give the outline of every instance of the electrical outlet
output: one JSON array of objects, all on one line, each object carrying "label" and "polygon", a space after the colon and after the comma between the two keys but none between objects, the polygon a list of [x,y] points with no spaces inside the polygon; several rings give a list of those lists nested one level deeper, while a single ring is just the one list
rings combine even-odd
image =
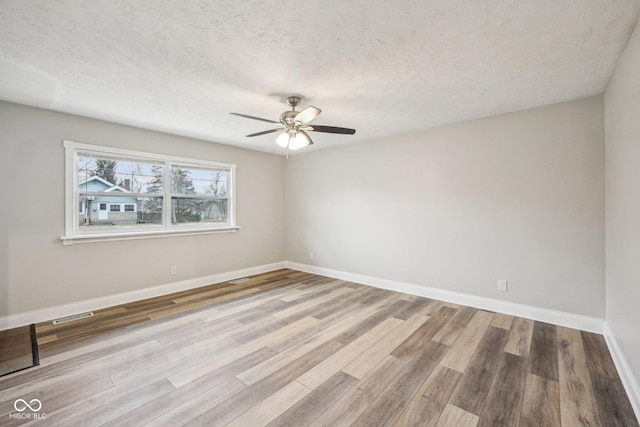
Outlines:
[{"label": "electrical outlet", "polygon": [[176,275],[177,273],[177,266],[173,265],[175,266],[171,266],[170,270],[170,274],[172,275]]},{"label": "electrical outlet", "polygon": [[505,292],[509,291],[508,290],[508,285],[507,280],[498,280],[498,291]]},{"label": "electrical outlet", "polygon": [[314,259],[314,254],[313,252],[309,252],[309,259],[312,260]]}]

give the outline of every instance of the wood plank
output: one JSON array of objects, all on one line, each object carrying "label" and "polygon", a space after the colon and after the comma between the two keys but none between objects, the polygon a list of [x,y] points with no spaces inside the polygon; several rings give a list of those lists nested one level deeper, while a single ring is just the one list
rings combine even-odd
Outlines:
[{"label": "wood plank", "polygon": [[560,326],[556,326],[557,337],[558,343],[561,340],[575,341],[576,342],[582,343],[581,334],[579,330]]},{"label": "wood plank", "polygon": [[372,401],[390,386],[390,385],[400,374],[407,367],[407,362],[388,355],[378,366],[352,387],[350,391],[341,396],[336,402],[319,416],[311,425],[314,427],[324,426],[328,427],[341,426],[350,426],[366,409]]},{"label": "wood plank", "polygon": [[123,414],[174,390],[173,386],[165,379],[156,383],[140,387],[124,386],[112,388],[92,396],[88,396],[65,407],[62,410],[47,412],[46,424],[55,425],[57,420],[62,421],[60,424],[70,423],[74,425],[102,425]]},{"label": "wood plank", "polygon": [[212,309],[200,316],[202,320],[208,322],[246,311],[273,301],[278,299],[289,303],[287,296],[294,292],[298,292],[295,299],[299,299],[303,297],[310,298],[323,293],[338,285],[335,285],[326,285],[310,286],[306,288],[303,294],[300,294],[301,290],[294,288],[271,289],[268,293],[259,293],[226,303],[217,308]]},{"label": "wood plank", "polygon": [[467,366],[489,326],[493,317],[493,313],[478,310],[451,347],[449,351],[441,361],[441,365],[460,372],[464,372]]},{"label": "wood plank", "polygon": [[298,378],[298,381],[311,389],[315,389],[321,384],[344,367],[377,342],[390,333],[402,323],[402,320],[394,318],[388,318],[365,334],[341,349]]},{"label": "wood plank", "polygon": [[230,422],[251,408],[288,384],[342,347],[340,343],[330,341],[312,350],[292,363],[243,390],[190,421],[187,425],[199,426],[206,425],[224,425]]},{"label": "wood plank", "polygon": [[427,316],[417,313],[410,317],[390,333],[383,337],[376,343],[343,368],[343,371],[356,378],[362,378],[376,366],[399,345],[409,336],[428,320]]},{"label": "wood plank", "polygon": [[524,391],[525,386],[526,366],[527,360],[523,357],[503,352],[491,386],[488,393],[486,403],[479,417],[478,426],[487,427],[509,427],[518,424]]},{"label": "wood plank", "polygon": [[[25,373],[16,373],[14,377],[1,380],[4,389],[0,390],[0,402],[10,400],[8,396],[15,396],[14,400],[23,395],[35,394],[38,390],[57,384],[64,384],[68,381],[79,376],[86,375],[90,378],[99,378],[107,375],[118,367],[134,361],[144,360],[151,357],[154,351],[162,347],[155,341],[145,342],[112,352],[106,352],[102,357],[84,358],[76,364],[71,361],[66,362],[63,369],[56,371],[51,367],[47,369],[37,369],[21,371]],[[21,378],[30,378],[28,382],[10,386],[10,379],[18,380]],[[56,372],[53,376],[49,371]]]},{"label": "wood plank", "polygon": [[[177,418],[184,422],[196,417],[207,410],[200,407],[203,406],[210,409],[208,405],[224,396],[230,397],[234,394],[246,388],[233,376],[238,372],[269,357],[274,352],[267,348],[262,348],[254,353],[239,359],[164,395],[151,401],[144,405],[113,420],[108,424],[114,427],[126,425],[139,425],[159,418],[163,420],[173,420]],[[209,396],[209,401],[201,402],[197,409],[190,403],[194,396],[199,397],[203,394]],[[128,384],[135,384],[141,382],[134,377]],[[171,412],[174,407],[180,407],[181,409]],[[165,425],[175,425],[173,422]],[[184,412],[189,411],[188,417]]]},{"label": "wood plank", "polygon": [[530,349],[534,323],[532,320],[520,318],[516,318],[511,327],[509,336],[505,345],[504,351],[515,355],[528,357]]},{"label": "wood plank", "polygon": [[556,327],[553,325],[541,322],[534,322],[534,326],[533,331],[528,372],[532,373],[550,380],[558,381],[558,365],[557,350]]},{"label": "wood plank", "polygon": [[435,300],[431,300],[423,309],[418,312],[421,314],[431,317],[445,305],[442,301]]},{"label": "wood plank", "polygon": [[560,404],[561,424],[565,426],[570,425],[601,426],[598,410],[592,390],[591,378],[588,371],[585,353],[581,341],[572,341],[562,338],[558,343],[559,386]]},{"label": "wood plank", "polygon": [[225,426],[232,427],[263,426],[269,423],[280,415],[312,391],[295,380],[288,384],[248,410]]},{"label": "wood plank", "polygon": [[609,352],[605,341],[602,335],[581,331],[581,335],[587,362],[587,366],[592,374],[599,375],[616,380],[620,380],[614,363]]},{"label": "wood plank", "polygon": [[[248,369],[236,376],[246,384],[250,385],[264,378],[287,365],[319,345],[330,340],[335,340],[335,338],[343,332],[351,328],[356,320],[352,317],[344,319],[319,330],[306,338],[293,348],[285,347],[281,345],[287,341],[285,340],[279,343],[270,343],[268,347],[280,353],[273,357]],[[373,314],[378,309],[377,305],[359,310],[358,315],[366,318],[369,314]],[[311,329],[316,329],[320,322]]]},{"label": "wood plank", "polygon": [[491,323],[491,326],[497,327],[503,329],[510,330],[513,322],[514,318],[513,316],[500,313],[495,313],[493,319]]},{"label": "wood plank", "polygon": [[457,371],[442,366],[438,366],[420,389],[394,424],[395,427],[408,426],[432,427],[436,425],[462,375]]},{"label": "wood plank", "polygon": [[225,301],[234,297],[232,296],[241,296],[260,291],[260,289],[254,286],[254,284],[250,280],[239,284],[230,284],[227,282],[213,285],[207,290],[201,290],[198,292],[188,292],[184,295],[175,297],[170,300],[177,305],[196,301],[209,300],[212,302]]},{"label": "wood plank", "polygon": [[478,422],[478,417],[475,415],[465,411],[462,409],[450,404],[448,404],[442,414],[436,426],[437,427],[475,427]]},{"label": "wood plank", "polygon": [[470,307],[462,307],[457,311],[445,325],[445,326],[438,331],[432,338],[434,340],[450,346],[453,344],[459,335],[473,317],[477,310]]},{"label": "wood plank", "polygon": [[358,380],[355,378],[341,371],[339,371],[321,385],[298,401],[298,402],[272,421],[269,425],[271,427],[281,426],[286,427],[298,425],[308,425],[312,422],[346,392],[351,389]]},{"label": "wood plank", "polygon": [[283,318],[293,315],[301,311],[306,310],[310,308],[316,308],[318,304],[321,304],[331,300],[348,294],[357,291],[351,288],[345,288],[339,287],[324,295],[320,295],[313,298],[302,303],[295,305],[288,309],[280,311],[281,312],[275,314],[276,317]]},{"label": "wood plank", "polygon": [[390,294],[385,299],[387,302],[372,314],[353,326],[353,327],[336,337],[336,340],[341,343],[346,345],[358,338],[389,317],[393,317],[404,310],[409,303],[406,301],[399,299],[397,295]]},{"label": "wood plank", "polygon": [[310,315],[318,319],[325,319],[329,317],[333,317],[353,308],[355,304],[364,304],[363,301],[367,301],[372,304],[377,302],[382,299],[379,293],[375,292],[371,289],[365,288],[361,288],[356,290],[345,296],[340,296],[333,299],[322,305],[311,307],[312,311],[309,312]]},{"label": "wood plank", "polygon": [[288,302],[292,302],[305,297],[309,297],[321,291],[328,290],[339,287],[349,287],[346,282],[338,280],[332,280],[327,283],[321,284],[317,284],[312,286],[306,283],[300,284],[290,290],[286,293],[279,297],[282,301]]},{"label": "wood plank", "polygon": [[[88,396],[92,396],[114,387],[113,383],[105,376],[91,380],[83,377],[72,378],[68,380],[63,384],[50,384],[49,386],[38,389],[30,395],[38,399],[45,404],[46,411],[55,410],[59,408],[63,408],[71,403],[80,401],[84,399]],[[9,418],[10,414],[15,413],[14,403],[20,394],[16,394],[15,398],[6,400],[0,399],[0,420],[2,420],[2,426]],[[23,419],[22,424],[26,423]],[[0,385],[2,384],[0,379]]]},{"label": "wood plank", "polygon": [[148,319],[155,319],[164,317],[185,311],[185,309],[191,309],[206,306],[210,306],[214,304],[230,300],[233,300],[249,294],[259,292],[259,289],[247,289],[244,290],[204,299],[197,299],[192,301],[180,303],[174,301],[172,306],[157,310],[147,315]]},{"label": "wood plank", "polygon": [[[329,330],[333,330],[340,325],[338,334],[345,333],[359,321],[376,313],[384,303],[381,301],[365,307],[358,303],[354,303],[339,310],[328,317],[321,319],[317,324],[312,327],[293,335],[288,339],[270,345],[276,352],[283,352],[295,348],[311,339],[320,335],[324,335]],[[337,340],[338,337],[335,334],[330,337]],[[311,317],[317,318],[312,313],[309,313]],[[354,313],[359,313],[355,317]]]},{"label": "wood plank", "polygon": [[521,415],[519,425],[523,427],[561,427],[560,410],[559,386],[558,382],[546,379],[533,374],[527,374],[526,384],[525,388]]},{"label": "wood plank", "polygon": [[289,303],[277,299],[256,307],[251,310],[246,310],[245,312],[239,313],[234,316],[234,321],[244,324],[249,324],[265,320],[271,317],[270,315],[290,307]]},{"label": "wood plank", "polygon": [[215,359],[206,361],[190,367],[174,374],[168,377],[171,382],[175,387],[179,387],[199,377],[217,369],[229,363],[237,358],[245,356],[263,347],[267,346],[270,342],[285,338],[292,334],[305,328],[309,327],[318,322],[318,320],[313,318],[307,317],[263,336],[257,339],[232,349],[219,355]]},{"label": "wood plank", "polygon": [[239,345],[231,340],[218,341],[215,336],[210,339],[183,346],[165,346],[153,352],[152,357],[136,363],[132,362],[111,373],[109,377],[115,385],[135,381],[142,383],[154,379],[164,378],[170,375],[175,374],[199,363],[204,363],[212,358],[234,350]]},{"label": "wood plank", "polygon": [[600,412],[601,420],[603,426],[620,427],[638,427],[639,425],[633,409],[628,398],[621,382],[611,378],[591,372],[591,376],[595,400]]},{"label": "wood plank", "polygon": [[492,382],[499,363],[502,350],[508,334],[506,330],[489,326],[468,365],[451,399],[450,403],[468,412],[479,415],[485,403]]},{"label": "wood plank", "polygon": [[354,422],[352,426],[392,425],[408,405],[414,395],[430,375],[446,352],[449,347],[443,344],[433,341],[429,341],[420,352],[390,384],[366,409]]},{"label": "wood plank", "polygon": [[406,320],[410,317],[417,313],[419,313],[424,310],[431,305],[431,299],[425,298],[414,297],[414,299],[407,299],[406,301],[410,302],[410,303],[403,312],[397,314],[394,316],[402,320]]},{"label": "wood plank", "polygon": [[38,336],[37,340],[39,345],[42,345],[54,342],[60,338],[55,334],[48,334],[45,336],[38,334]]},{"label": "wood plank", "polygon": [[433,337],[452,317],[455,313],[454,309],[447,307],[443,307],[400,344],[391,354],[396,357],[409,361],[418,355],[421,350]]},{"label": "wood plank", "polygon": [[[134,419],[131,424],[128,424],[126,419],[122,424],[116,418],[113,423],[113,427],[117,427],[130,425],[145,426],[145,427],[156,426],[161,427],[183,425],[192,421],[218,405],[236,395],[247,388],[245,385],[235,378],[230,378],[216,386],[202,389],[199,387],[204,385],[202,381],[197,381],[168,394],[167,396],[174,396],[182,391],[188,398],[179,398],[173,403],[167,403],[165,407],[165,412],[147,412],[140,422]],[[151,418],[148,422],[146,418]]]}]

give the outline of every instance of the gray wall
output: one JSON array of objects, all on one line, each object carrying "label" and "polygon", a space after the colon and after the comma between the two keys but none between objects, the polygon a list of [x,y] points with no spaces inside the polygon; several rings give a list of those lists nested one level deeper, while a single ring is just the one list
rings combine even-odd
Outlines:
[{"label": "gray wall", "polygon": [[[412,134],[401,135],[335,149],[296,154],[287,162],[286,181],[287,260],[354,273],[504,300],[600,318],[604,318],[604,160],[603,97],[590,98],[461,123]],[[509,280],[509,293],[497,292],[497,279]]]},{"label": "gray wall", "polygon": [[637,382],[640,382],[640,333],[638,329],[640,325],[640,28],[637,26],[619,62],[605,94],[606,186],[606,321],[621,348]]},{"label": "gray wall", "polygon": [[[287,160],[271,155],[8,103],[0,102],[0,127],[2,131],[1,183],[3,206],[0,210],[0,315],[12,314],[280,261],[284,259],[351,272],[598,317],[604,317],[604,164],[602,96],[477,120],[341,148],[299,154]],[[64,223],[64,170],[62,138],[81,142],[238,164],[238,233],[61,246]],[[509,293],[496,292],[497,279],[509,279]],[[170,265],[178,265],[178,276],[169,276]]]},{"label": "gray wall", "polygon": [[[278,156],[88,119],[4,102],[0,102],[1,155],[0,160],[0,249],[0,316],[19,313],[194,278],[282,261],[284,257],[283,187],[284,159]],[[237,223],[243,228],[236,233],[229,233],[62,246],[58,238],[64,234],[64,160],[63,139],[70,139],[78,142],[237,164]],[[177,276],[170,276],[170,265],[177,265]]]}]

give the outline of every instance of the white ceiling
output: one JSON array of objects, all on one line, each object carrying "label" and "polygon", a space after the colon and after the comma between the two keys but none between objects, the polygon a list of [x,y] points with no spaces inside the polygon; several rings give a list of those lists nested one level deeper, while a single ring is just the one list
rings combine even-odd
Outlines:
[{"label": "white ceiling", "polygon": [[324,111],[313,123],[358,129],[354,136],[311,133],[317,149],[593,95],[603,92],[640,13],[639,0],[322,0],[202,1],[152,0],[0,0],[0,99],[268,152],[285,153],[275,143],[277,133],[248,139],[244,135],[272,128],[270,124],[228,115],[237,112],[275,120],[287,107],[283,98],[294,93],[304,97],[301,107],[313,105]]}]

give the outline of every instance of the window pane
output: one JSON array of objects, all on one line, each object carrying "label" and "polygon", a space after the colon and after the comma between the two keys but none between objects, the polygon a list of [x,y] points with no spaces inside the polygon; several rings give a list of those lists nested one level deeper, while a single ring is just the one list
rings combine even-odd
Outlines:
[{"label": "window pane", "polygon": [[[162,225],[162,197],[137,198],[114,195],[108,195],[109,199],[102,202],[96,202],[100,197],[96,196],[80,197],[80,201],[83,205],[83,213],[79,214],[79,222],[80,230],[120,229],[121,228],[143,227],[146,225]],[[124,204],[125,209],[121,209]]]},{"label": "window pane", "polygon": [[228,193],[229,174],[228,170],[187,167],[176,165],[171,165],[171,191],[175,194],[193,195],[223,197],[227,197]]},{"label": "window pane", "polygon": [[180,198],[174,197],[172,200],[172,224],[193,223],[227,223],[227,212],[228,200],[203,200],[191,198]]},{"label": "window pane", "polygon": [[116,193],[141,193],[162,194],[162,188],[163,166],[157,163],[123,159],[93,156],[87,153],[78,153],[78,191],[82,193],[93,192]]},{"label": "window pane", "polygon": [[[84,209],[79,215],[79,226],[81,230],[122,229],[140,227],[147,225],[162,225],[162,194],[163,168],[162,164],[115,157],[92,155],[90,153],[78,152],[78,198]],[[161,197],[153,197],[145,198],[138,197],[139,193],[156,194]],[[133,193],[129,197],[126,193]]]}]

